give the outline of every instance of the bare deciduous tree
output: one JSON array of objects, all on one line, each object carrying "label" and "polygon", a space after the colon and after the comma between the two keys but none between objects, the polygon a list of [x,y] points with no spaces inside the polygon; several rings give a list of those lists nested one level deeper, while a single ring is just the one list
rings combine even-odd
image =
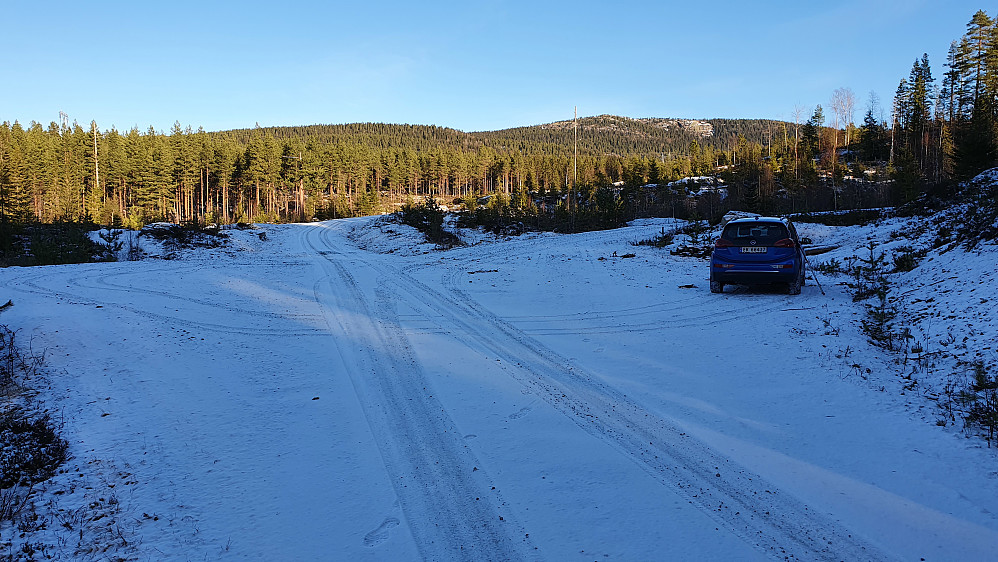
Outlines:
[{"label": "bare deciduous tree", "polygon": [[851,139],[851,132],[854,126],[855,97],[851,89],[845,88],[843,95],[843,112],[845,131],[845,145],[848,149],[850,145]]},{"label": "bare deciduous tree", "polygon": [[840,126],[845,129],[845,146],[849,147],[851,129],[853,125],[853,118],[855,110],[855,96],[851,89],[846,87],[837,89],[833,92],[831,100],[831,105],[834,117],[833,127],[838,130]]},{"label": "bare deciduous tree", "polygon": [[794,163],[795,179],[799,180],[799,160],[798,149],[800,138],[801,117],[805,108],[799,105],[795,105],[793,110],[794,120]]}]

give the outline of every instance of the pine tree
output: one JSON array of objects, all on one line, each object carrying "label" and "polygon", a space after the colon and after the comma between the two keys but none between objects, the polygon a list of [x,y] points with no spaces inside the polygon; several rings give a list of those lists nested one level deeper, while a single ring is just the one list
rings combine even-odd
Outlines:
[{"label": "pine tree", "polygon": [[806,160],[812,160],[820,154],[821,145],[820,144],[821,128],[825,120],[822,107],[819,103],[816,107],[810,119],[806,122],[802,128],[802,134],[801,149]]},{"label": "pine tree", "polygon": [[969,79],[973,85],[973,102],[976,107],[982,94],[986,88],[989,51],[994,49],[993,40],[995,22],[982,10],[978,10],[968,24],[966,36],[970,47],[968,62]]},{"label": "pine tree", "polygon": [[932,113],[931,90],[934,80],[931,75],[927,54],[923,54],[922,58],[914,63],[908,80],[907,99],[905,103],[906,115],[904,128],[907,136],[906,143],[911,153],[920,162],[923,172],[926,168],[929,148],[929,129]]},{"label": "pine tree", "polygon": [[0,124],[0,224],[4,227],[11,223],[16,224],[24,222],[28,215],[28,200],[27,187],[28,181],[27,164],[24,158],[25,132],[16,120],[12,126],[7,123]]},{"label": "pine tree", "polygon": [[953,78],[946,84],[954,90],[951,96],[957,108],[952,112],[952,155],[954,175],[960,179],[967,179],[998,162],[998,68],[998,23],[983,11],[977,11],[967,26],[967,32],[955,50],[951,49],[951,59],[948,63]]},{"label": "pine tree", "polygon": [[863,160],[870,161],[885,160],[884,145],[885,132],[884,128],[874,115],[874,110],[871,106],[867,111],[864,117],[863,125],[861,131],[860,150]]}]

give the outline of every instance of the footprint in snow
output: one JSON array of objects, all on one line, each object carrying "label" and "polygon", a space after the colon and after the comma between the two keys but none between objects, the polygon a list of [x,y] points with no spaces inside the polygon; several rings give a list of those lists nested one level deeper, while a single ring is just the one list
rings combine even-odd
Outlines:
[{"label": "footprint in snow", "polygon": [[364,545],[367,547],[376,547],[389,539],[390,535],[390,530],[400,525],[400,521],[394,517],[388,517],[383,521],[379,527],[365,535],[364,540]]},{"label": "footprint in snow", "polygon": [[529,407],[523,407],[517,412],[508,416],[509,419],[514,420],[518,419],[526,415],[532,409]]}]

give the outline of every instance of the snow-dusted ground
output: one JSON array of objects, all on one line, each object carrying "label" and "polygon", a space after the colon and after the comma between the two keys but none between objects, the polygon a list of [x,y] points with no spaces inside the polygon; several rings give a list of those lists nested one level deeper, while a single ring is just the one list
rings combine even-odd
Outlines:
[{"label": "snow-dusted ground", "polygon": [[[922,368],[870,345],[858,327],[864,306],[853,302],[844,278],[820,277],[826,296],[810,281],[798,298],[763,288],[708,293],[706,262],[631,243],[673,226],[670,220],[639,220],[626,229],[573,235],[538,234],[500,241],[479,234],[475,245],[438,253],[407,228],[372,218],[265,227],[261,231],[233,231],[231,248],[186,252],[178,259],[0,270],[0,285],[15,304],[1,319],[47,357],[50,405],[71,444],[72,462],[38,493],[53,524],[25,538],[4,526],[1,541],[48,543],[48,554],[100,547],[105,552],[77,552],[78,558],[193,559],[747,560],[771,558],[865,560],[994,560],[998,543],[998,457],[952,424],[942,428],[928,389],[941,387],[956,360]],[[932,254],[896,287],[928,352],[957,344],[993,362],[996,247]],[[909,222],[900,219],[869,227],[834,228],[802,223],[800,234],[840,248],[813,261],[856,256],[871,237],[888,250]]]}]

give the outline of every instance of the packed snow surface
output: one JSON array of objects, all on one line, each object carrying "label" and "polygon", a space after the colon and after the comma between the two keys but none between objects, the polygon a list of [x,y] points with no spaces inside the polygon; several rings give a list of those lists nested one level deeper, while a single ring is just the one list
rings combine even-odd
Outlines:
[{"label": "packed snow surface", "polygon": [[[654,236],[673,221],[647,219],[618,230],[571,235],[537,234],[502,240],[479,234],[471,246],[436,252],[409,228],[368,218],[235,231],[229,248],[185,252],[173,259],[0,270],[0,282],[15,305],[1,317],[47,361],[47,405],[63,425],[74,459],[40,491],[57,521],[33,537],[66,548],[65,558],[319,560],[765,560],[994,560],[998,543],[998,482],[995,451],[951,424],[939,427],[930,394],[911,385],[909,364],[869,343],[858,327],[863,308],[836,277],[820,277],[825,296],[810,278],[799,297],[766,288],[729,288],[719,296],[708,291],[706,262],[631,243]],[[927,348],[957,332],[968,354],[993,359],[998,327],[982,301],[995,299],[995,246],[933,254],[901,287]],[[838,249],[822,259],[860,254],[870,238],[888,245],[889,233],[906,222],[840,229],[800,224],[801,235]],[[62,519],[103,509],[114,524]],[[80,549],[87,540],[110,546],[106,553]],[[9,524],[0,536],[19,545]]]}]

